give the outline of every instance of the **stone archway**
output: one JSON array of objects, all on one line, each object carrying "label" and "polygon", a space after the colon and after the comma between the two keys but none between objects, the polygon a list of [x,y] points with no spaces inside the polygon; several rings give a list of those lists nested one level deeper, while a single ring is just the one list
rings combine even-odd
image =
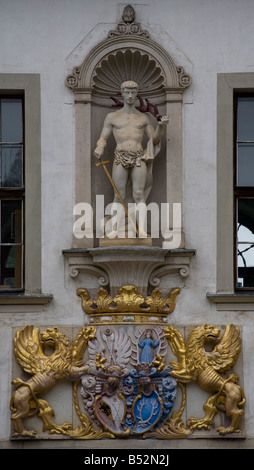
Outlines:
[{"label": "stone archway", "polygon": [[[168,52],[160,44],[149,38],[149,32],[142,29],[141,25],[135,21],[133,16],[123,14],[123,20],[117,24],[115,30],[109,31],[107,38],[95,46],[87,55],[81,64],[74,67],[72,73],[66,77],[66,84],[73,92],[75,96],[75,143],[76,165],[75,196],[76,204],[84,201],[95,207],[95,194],[107,185],[103,174],[96,171],[93,164],[93,151],[105,116],[112,108],[111,95],[116,96],[123,81],[131,79],[139,83],[139,94],[159,107],[161,113],[169,116],[169,122],[162,146],[161,155],[154,165],[155,179],[157,184],[151,195],[151,199],[158,203],[165,202],[170,204],[177,203],[182,204],[182,96],[184,92],[191,84],[191,77],[184,71],[183,67],[176,64]],[[80,240],[74,239],[73,244],[74,248],[96,247],[96,241],[91,238],[85,238]],[[111,200],[112,195],[109,187],[105,194],[105,205]],[[112,153],[113,143],[109,142],[107,150],[109,157]],[[180,246],[184,247],[184,235],[182,230],[182,242]]]}]

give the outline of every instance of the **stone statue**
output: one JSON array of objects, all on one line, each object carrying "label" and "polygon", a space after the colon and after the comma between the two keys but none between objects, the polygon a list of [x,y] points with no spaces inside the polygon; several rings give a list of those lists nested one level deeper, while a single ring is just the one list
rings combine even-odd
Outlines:
[{"label": "stone statue", "polygon": [[[146,208],[145,203],[152,186],[152,165],[154,158],[158,153],[160,149],[160,143],[165,125],[168,123],[168,116],[161,117],[156,129],[154,130],[149,114],[141,112],[135,108],[135,102],[138,92],[138,84],[132,81],[125,81],[121,86],[121,92],[124,102],[123,107],[119,110],[110,113],[106,116],[101,134],[94,152],[94,156],[98,159],[102,157],[106,146],[108,137],[113,133],[116,143],[112,173],[112,178],[119,194],[115,191],[114,199],[112,207],[112,213],[119,210],[119,203],[123,201],[125,197],[128,178],[129,174],[132,182],[132,196],[136,204],[142,203],[143,210],[139,210],[139,219],[138,223],[139,231],[139,237],[148,237],[145,229],[146,213]],[[148,138],[147,148],[143,151],[142,142],[145,133]]]}]

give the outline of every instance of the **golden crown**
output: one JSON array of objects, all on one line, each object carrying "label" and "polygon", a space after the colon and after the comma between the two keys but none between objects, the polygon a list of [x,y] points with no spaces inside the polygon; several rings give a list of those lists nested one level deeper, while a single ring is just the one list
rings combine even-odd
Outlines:
[{"label": "golden crown", "polygon": [[119,294],[114,297],[109,296],[106,290],[102,288],[98,291],[98,295],[96,299],[91,299],[87,290],[83,288],[77,289],[77,295],[81,297],[83,311],[90,316],[90,322],[97,325],[106,324],[163,324],[167,323],[167,315],[174,311],[176,302],[176,296],[180,293],[180,289],[176,288],[172,289],[167,299],[163,298],[160,290],[156,289],[146,298],[139,294],[137,288],[132,285],[126,285],[119,288]]}]

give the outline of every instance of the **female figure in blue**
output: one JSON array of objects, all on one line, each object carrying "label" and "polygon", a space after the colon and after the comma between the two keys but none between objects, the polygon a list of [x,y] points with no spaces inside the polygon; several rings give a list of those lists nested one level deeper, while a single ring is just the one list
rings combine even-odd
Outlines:
[{"label": "female figure in blue", "polygon": [[153,360],[154,356],[153,350],[159,345],[159,338],[155,343],[152,339],[151,330],[147,330],[145,335],[145,339],[140,343],[138,343],[138,345],[142,350],[140,354],[140,363],[142,363],[151,364]]}]

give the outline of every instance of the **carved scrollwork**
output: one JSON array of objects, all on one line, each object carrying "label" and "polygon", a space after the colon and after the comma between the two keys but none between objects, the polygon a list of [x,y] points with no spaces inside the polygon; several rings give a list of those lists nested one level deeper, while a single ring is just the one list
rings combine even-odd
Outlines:
[{"label": "carved scrollwork", "polygon": [[189,87],[191,84],[191,76],[184,71],[183,67],[179,66],[177,67],[177,71],[179,79],[179,85],[185,88]]},{"label": "carved scrollwork", "polygon": [[99,268],[95,266],[87,265],[89,266],[84,266],[76,265],[78,266],[72,265],[69,268],[69,275],[72,279],[76,279],[81,271],[85,273],[90,273],[88,274],[94,275],[98,278],[98,282],[101,287],[105,287],[109,285],[109,278],[107,274],[102,270]]},{"label": "carved scrollwork", "polygon": [[178,264],[180,265],[174,264],[172,265],[168,265],[162,266],[157,269],[153,271],[149,278],[149,284],[154,287],[158,287],[159,286],[161,277],[165,276],[165,275],[177,272],[179,272],[180,276],[184,278],[188,278],[190,270],[188,266],[183,264],[184,265]]}]

